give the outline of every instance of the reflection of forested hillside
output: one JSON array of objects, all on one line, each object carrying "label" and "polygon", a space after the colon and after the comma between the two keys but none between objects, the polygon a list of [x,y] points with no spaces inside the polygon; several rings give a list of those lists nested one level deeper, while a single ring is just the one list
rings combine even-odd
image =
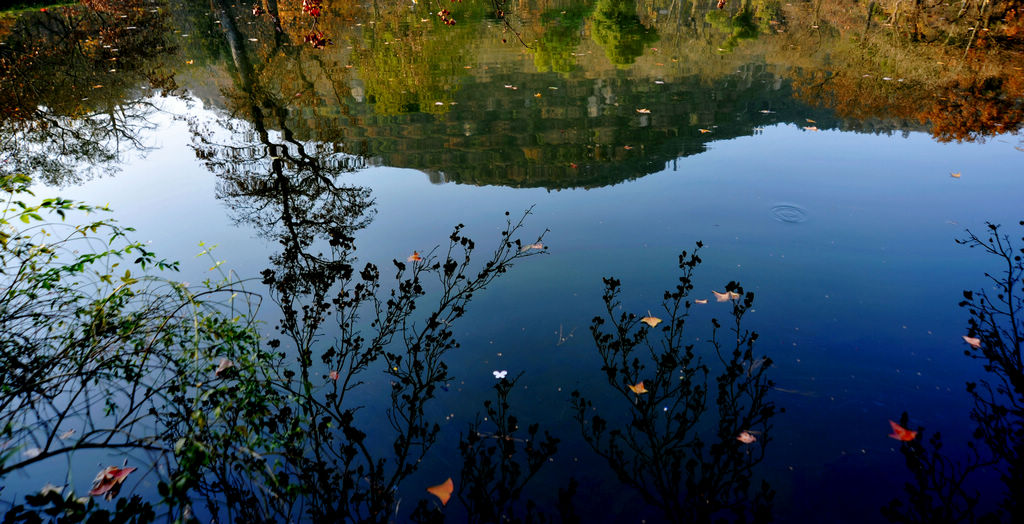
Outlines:
[{"label": "reflection of forested hillside", "polygon": [[807,107],[794,101],[789,86],[758,66],[751,65],[708,86],[697,76],[661,84],[637,81],[620,72],[603,78],[563,77],[551,74],[497,75],[484,81],[466,82],[459,90],[458,102],[442,114],[375,115],[371,104],[354,104],[352,116],[337,115],[340,125],[321,112],[316,119],[298,113],[292,131],[306,139],[318,140],[317,125],[325,124],[327,128],[348,127],[344,135],[349,148],[376,158],[388,165],[413,168],[434,173],[434,180],[484,185],[561,188],[601,186],[659,171],[675,158],[702,153],[708,142],[753,134],[758,127],[778,122],[804,122],[811,117],[821,126],[837,125],[826,111],[808,112]]},{"label": "reflection of forested hillside", "polygon": [[[439,18],[436,4],[386,1],[365,4],[327,1],[317,18],[301,10],[301,2],[260,1],[257,9],[224,1],[169,0],[166,9],[140,10],[137,4],[163,6],[146,0],[104,0],[105,10],[88,18],[118,22],[97,38],[75,33],[100,59],[88,63],[88,82],[51,82],[76,75],[59,71],[60,60],[31,59],[34,69],[6,67],[5,123],[49,131],[10,111],[35,105],[37,114],[92,104],[113,93],[137,101],[146,91],[131,90],[143,78],[161,80],[234,118],[253,120],[253,98],[280,123],[268,122],[269,131],[287,131],[296,140],[321,142],[332,150],[368,158],[373,162],[428,171],[435,180],[554,188],[599,186],[656,172],[677,157],[701,153],[709,142],[750,134],[763,125],[782,123],[865,132],[930,131],[940,140],[973,140],[1020,129],[1024,75],[1013,65],[1021,38],[1010,21],[990,19],[990,32],[965,34],[977,6],[970,2],[957,22],[941,22],[948,7],[920,5],[910,15],[885,2],[847,4],[835,1],[783,3],[771,0],[729,1],[721,11],[711,3],[618,0],[498,2],[467,0],[443,6],[451,12]],[[124,21],[113,9],[122,4],[136,14],[170,21],[145,33],[157,58],[137,65],[123,60],[113,67],[109,49],[131,47],[105,43]],[[17,63],[12,50],[28,47],[16,35],[31,35],[20,21],[7,37],[8,65]],[[172,77],[152,75],[166,63],[175,70]],[[59,111],[73,121],[88,111]],[[1010,13],[1001,2],[984,13]],[[60,143],[64,151],[87,151],[70,143]],[[27,162],[13,167],[28,172],[39,169]],[[70,10],[59,19],[77,23]]]}]

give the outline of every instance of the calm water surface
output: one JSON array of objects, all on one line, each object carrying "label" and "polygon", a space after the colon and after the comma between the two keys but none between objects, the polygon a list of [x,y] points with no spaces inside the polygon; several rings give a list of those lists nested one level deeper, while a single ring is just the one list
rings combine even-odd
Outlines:
[{"label": "calm water surface", "polygon": [[[950,448],[960,449],[972,430],[964,383],[984,375],[980,365],[963,356],[967,314],[957,305],[965,289],[983,288],[997,261],[953,242],[988,222],[1012,225],[1022,218],[1024,151],[1013,121],[937,123],[958,73],[944,51],[908,44],[867,53],[854,45],[877,46],[887,27],[863,29],[865,5],[857,4],[857,16],[828,4],[815,16],[809,4],[747,3],[718,10],[677,2],[641,2],[626,9],[613,2],[526,2],[499,21],[490,2],[449,4],[456,25],[438,23],[435,3],[327,4],[315,27],[333,42],[320,50],[302,41],[313,21],[295,2],[279,2],[279,31],[269,15],[254,17],[248,7],[202,2],[149,3],[132,30],[115,35],[120,60],[41,60],[24,78],[23,99],[6,98],[0,170],[37,176],[37,193],[107,204],[163,255],[183,261],[181,280],[201,282],[210,263],[194,259],[200,241],[218,244],[215,254],[255,289],[281,247],[275,239],[282,201],[271,192],[244,189],[273,183],[275,157],[283,158],[283,176],[298,180],[312,165],[339,184],[366,189],[372,204],[355,234],[359,260],[380,265],[440,246],[457,223],[487,252],[506,218],[533,209],[525,224],[527,239],[545,230],[546,255],[525,259],[476,298],[454,331],[461,345],[447,360],[456,379],[429,409],[443,424],[440,441],[404,486],[397,519],[405,520],[426,487],[459,472],[457,440],[495,384],[492,370],[523,374],[511,398],[522,420],[537,421],[563,440],[558,453],[527,493],[545,505],[571,475],[582,482],[576,502],[587,520],[656,521],[663,518],[634,492],[624,487],[582,440],[569,406],[569,392],[578,388],[601,400],[610,399],[589,329],[591,317],[602,313],[602,277],[617,276],[624,283],[623,308],[638,314],[660,314],[661,292],[675,284],[677,254],[704,242],[692,297],[711,300],[694,307],[687,336],[705,353],[711,318],[728,317],[728,306],[711,295],[733,279],[757,296],[743,326],[760,334],[755,353],[771,356],[772,401],[786,410],[774,417],[764,461],[753,474],[776,488],[775,518],[780,521],[873,521],[909,478],[887,421],[909,411],[912,425],[943,432]],[[7,21],[6,47],[22,32],[77,15],[53,10]],[[388,384],[372,376],[362,397],[367,427],[384,426],[373,414]],[[60,468],[13,477],[3,497],[39,489]],[[90,128],[64,137],[31,126],[46,119],[53,126]],[[269,333],[280,311],[268,299],[260,313]],[[90,461],[75,477],[81,492],[95,467]],[[20,120],[11,110],[17,104],[36,115]],[[320,194],[294,203],[315,208]],[[1019,106],[1020,92],[1000,95]]]}]

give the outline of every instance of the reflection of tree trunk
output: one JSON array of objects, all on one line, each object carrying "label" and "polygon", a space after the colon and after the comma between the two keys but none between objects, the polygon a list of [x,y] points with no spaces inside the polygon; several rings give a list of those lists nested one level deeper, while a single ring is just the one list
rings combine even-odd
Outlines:
[{"label": "reflection of tree trunk", "polygon": [[873,0],[867,6],[866,18],[865,29],[865,36],[870,29],[872,17],[872,14],[875,4]]},{"label": "reflection of tree trunk", "polygon": [[244,46],[244,40],[237,27],[234,20],[229,11],[230,7],[227,0],[215,0],[216,4],[219,8],[218,15],[221,25],[224,30],[228,45],[231,51],[233,63],[238,74],[243,91],[247,93],[251,92],[252,84],[252,67]]}]

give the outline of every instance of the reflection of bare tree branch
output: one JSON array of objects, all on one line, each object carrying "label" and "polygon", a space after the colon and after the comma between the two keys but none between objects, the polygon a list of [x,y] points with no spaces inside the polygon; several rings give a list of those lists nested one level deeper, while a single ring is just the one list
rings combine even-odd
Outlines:
[{"label": "reflection of bare tree branch", "polygon": [[[725,291],[734,295],[732,306],[733,325],[727,342],[719,339],[720,324],[713,319],[714,329],[710,342],[720,365],[716,395],[710,395],[707,379],[712,368],[695,353],[694,347],[683,343],[683,328],[691,303],[686,299],[692,289],[692,272],[701,261],[696,252],[688,256],[685,252],[678,258],[682,275],[676,288],[665,292],[664,321],[647,319],[662,328],[644,328],[639,317],[631,313],[616,314],[619,309],[620,281],[607,277],[604,297],[607,319],[596,316],[591,327],[608,381],[628,405],[628,419],[618,423],[619,416],[608,420],[599,415],[587,416],[596,407],[579,392],[573,392],[573,404],[586,441],[609,464],[621,482],[636,489],[647,502],[659,508],[670,522],[710,522],[729,513],[743,520],[769,521],[773,492],[765,481],[758,489],[750,489],[754,468],[764,459],[770,421],[777,409],[765,396],[772,385],[766,374],[771,359],[755,359],[752,348],[758,335],[741,329],[740,320],[752,305],[753,293],[744,295],[741,286],[730,282]],[[714,397],[717,410],[716,432],[709,440],[697,431],[708,409],[708,397]],[[656,329],[663,337],[655,343],[648,336]],[[609,320],[611,331],[606,333],[604,326]]]},{"label": "reflection of bare tree branch", "polygon": [[[886,517],[895,522],[1017,522],[1024,518],[1024,503],[1019,496],[1024,487],[1024,324],[1024,249],[1016,246],[998,225],[988,224],[986,234],[979,236],[972,232],[956,242],[971,248],[978,248],[997,259],[1003,267],[999,272],[985,274],[994,290],[964,291],[964,300],[959,303],[969,312],[966,356],[983,362],[987,377],[967,384],[967,391],[975,401],[970,415],[976,424],[973,442],[968,442],[968,457],[960,463],[942,452],[941,434],[934,433],[927,448],[922,442],[924,428],[919,428],[919,437],[903,444],[900,449],[916,482],[907,484],[907,500],[894,499],[884,510]],[[968,487],[976,471],[990,467],[996,469],[1005,488],[998,496],[983,496],[980,491]],[[1000,502],[998,511],[978,511],[981,501]],[[908,417],[905,413],[900,423],[906,425]]]},{"label": "reflection of bare tree branch", "polygon": [[174,89],[173,77],[159,72],[158,60],[175,49],[165,38],[169,30],[166,13],[140,8],[138,0],[113,0],[101,3],[87,2],[88,6],[69,7],[45,13],[31,13],[19,18],[0,51],[0,173],[27,173],[51,184],[75,183],[102,171],[114,168],[131,153],[145,154],[149,149],[140,136],[156,127],[151,118],[159,110],[148,98],[157,87],[165,94]]}]

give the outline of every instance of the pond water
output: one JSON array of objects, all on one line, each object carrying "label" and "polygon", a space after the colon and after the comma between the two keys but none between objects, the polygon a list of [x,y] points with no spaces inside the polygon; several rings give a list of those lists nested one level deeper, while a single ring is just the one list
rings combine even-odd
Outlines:
[{"label": "pond water", "polygon": [[[667,318],[661,293],[677,284],[679,253],[703,242],[690,299],[695,299],[683,340],[708,362],[718,362],[708,344],[713,316],[728,326],[732,303],[713,296],[733,280],[755,295],[742,327],[759,333],[754,355],[771,357],[769,400],[784,411],[774,414],[755,445],[763,457],[747,476],[776,490],[771,520],[782,522],[859,522],[883,520],[880,511],[912,479],[888,422],[910,413],[910,426],[942,434],[953,458],[963,458],[974,425],[965,383],[986,376],[981,362],[965,357],[968,312],[958,305],[967,289],[992,288],[984,273],[1003,271],[998,259],[954,242],[990,222],[1014,227],[1024,216],[1024,144],[1019,135],[1023,87],[1020,56],[995,36],[980,51],[942,42],[936,35],[965,34],[963,26],[939,26],[942,5],[919,13],[922,38],[909,38],[909,15],[894,16],[886,3],[731,1],[720,11],[712,3],[591,1],[325,2],[317,17],[295,0],[262,3],[259,16],[247,5],[172,0],[166,3],[112,1],[2,18],[0,56],[10,59],[0,101],[0,172],[33,176],[36,194],[107,204],[162,256],[183,261],[178,280],[199,282],[208,277],[209,261],[195,259],[199,241],[217,245],[214,256],[265,298],[259,314],[267,338],[281,337],[286,353],[296,346],[274,330],[282,311],[260,275],[266,270],[283,271],[292,240],[309,254],[328,252],[331,232],[341,228],[354,237],[356,267],[371,261],[389,273],[391,262],[445,247],[453,226],[461,223],[486,260],[510,211],[513,221],[529,209],[523,241],[543,235],[541,255],[524,258],[473,298],[466,315],[451,326],[460,346],[445,355],[451,378],[426,410],[440,425],[438,440],[401,487],[393,519],[406,521],[427,488],[462,471],[458,442],[493,391],[496,370],[519,378],[509,400],[518,417],[562,439],[556,452],[522,493],[550,515],[570,476],[580,483],[573,506],[586,521],[655,522],[668,518],[585,443],[569,397],[577,389],[607,410],[605,419],[628,421],[629,399],[609,385],[590,329],[592,317],[604,314],[602,277],[622,280],[622,311]],[[375,449],[389,451],[388,376],[375,369],[351,399]],[[62,462],[6,477],[5,502],[65,479]],[[990,469],[975,475],[971,487],[1001,493],[999,478]],[[77,491],[86,491],[96,460],[83,460],[74,478]],[[342,336],[329,322],[317,328],[317,352]],[[451,521],[462,521],[471,510],[450,503],[444,509]],[[132,485],[139,493],[156,493],[152,475]],[[334,278],[315,264],[305,279]],[[703,422],[704,441],[715,441],[714,424]]]}]

